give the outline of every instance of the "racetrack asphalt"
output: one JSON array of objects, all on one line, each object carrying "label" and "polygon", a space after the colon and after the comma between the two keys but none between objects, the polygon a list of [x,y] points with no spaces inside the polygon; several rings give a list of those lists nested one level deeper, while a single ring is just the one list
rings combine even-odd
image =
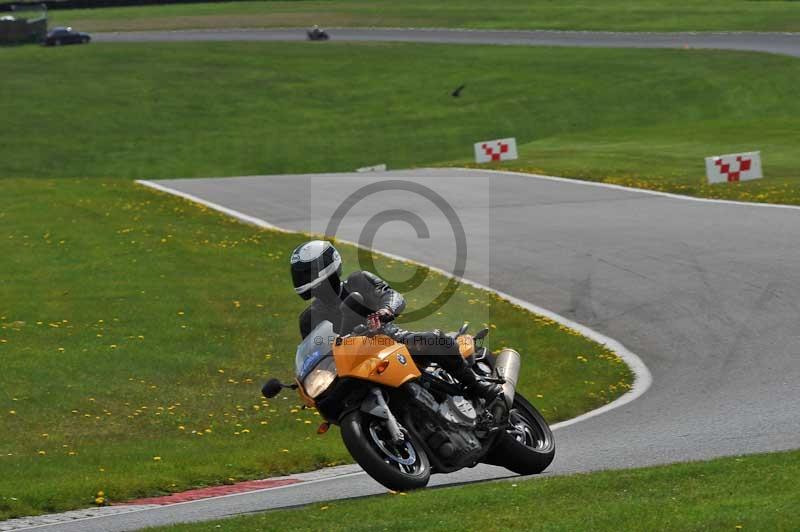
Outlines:
[{"label": "racetrack asphalt", "polygon": [[[489,184],[489,213],[491,232],[475,236],[488,248],[491,287],[552,310],[620,341],[643,359],[653,374],[653,386],[639,399],[602,415],[557,430],[558,452],[548,475],[642,466],[731,455],[791,449],[800,446],[800,252],[800,209],[695,200],[580,182],[507,173],[446,169],[329,176],[276,176],[158,181],[163,185],[259,218],[286,229],[307,230],[314,217],[309,200],[309,187],[342,186],[356,187],[375,180],[413,178],[442,184],[453,192],[448,199],[454,205],[465,199],[465,180]],[[268,491],[167,507],[53,527],[59,530],[123,530],[187,520],[198,520],[327,500],[386,492],[362,472]],[[424,240],[410,239],[401,224],[387,224],[380,249],[448,270],[452,260]],[[507,477],[507,470],[479,467],[453,475],[435,476],[432,485]],[[365,220],[358,217],[344,220],[338,236],[356,241]],[[398,198],[398,205],[384,204],[384,208],[409,208],[406,198]]]},{"label": "racetrack asphalt", "polygon": [[[694,48],[751,51],[783,54],[800,57],[800,33],[760,33],[750,32],[728,33],[632,33],[610,32],[546,31],[427,29],[336,28],[328,30],[332,41],[363,41],[476,44],[633,48]],[[170,42],[195,41],[306,41],[305,30],[300,28],[290,29],[229,29],[119,32],[97,33],[92,36],[95,42]]]},{"label": "racetrack asphalt", "polygon": [[[552,310],[618,340],[642,357],[654,375],[652,388],[642,397],[624,407],[556,431],[559,452],[547,475],[649,465],[743,453],[775,451],[800,447],[800,288],[800,210],[701,202],[574,182],[492,173],[490,216],[494,238],[490,239],[492,287]],[[800,56],[800,34],[744,33],[637,33],[383,29],[331,29],[332,40],[641,48],[702,48],[755,51]],[[384,489],[361,472],[269,490],[41,527],[43,531],[119,531],[184,521],[197,521],[341,498],[383,493]],[[309,215],[307,175],[164,181],[160,183],[290,229],[304,229]],[[244,41],[303,41],[303,29],[265,30],[202,30],[99,33],[92,37],[98,42]],[[397,238],[387,251],[447,269],[436,250]],[[506,470],[484,466],[450,475],[433,477],[431,486],[508,477]],[[474,171],[430,170],[408,174],[437,180],[487,176]],[[345,237],[356,240],[355,227],[342,226]],[[353,184],[376,176],[353,174]]]}]

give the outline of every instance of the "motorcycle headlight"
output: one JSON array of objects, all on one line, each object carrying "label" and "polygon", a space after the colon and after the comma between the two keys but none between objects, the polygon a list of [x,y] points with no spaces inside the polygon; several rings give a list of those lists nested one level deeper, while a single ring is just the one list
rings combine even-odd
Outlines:
[{"label": "motorcycle headlight", "polygon": [[308,396],[312,398],[316,398],[327,389],[336,377],[336,371],[335,362],[332,356],[326,356],[320,362],[303,380],[303,386]]}]

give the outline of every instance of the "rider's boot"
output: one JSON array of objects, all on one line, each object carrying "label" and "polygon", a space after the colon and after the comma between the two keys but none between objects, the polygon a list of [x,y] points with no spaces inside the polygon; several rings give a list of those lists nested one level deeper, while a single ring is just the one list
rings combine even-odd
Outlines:
[{"label": "rider's boot", "polygon": [[490,402],[503,392],[502,386],[496,383],[487,381],[478,375],[470,368],[463,364],[455,375],[463,385],[467,393],[472,396],[485,399],[488,402]]}]

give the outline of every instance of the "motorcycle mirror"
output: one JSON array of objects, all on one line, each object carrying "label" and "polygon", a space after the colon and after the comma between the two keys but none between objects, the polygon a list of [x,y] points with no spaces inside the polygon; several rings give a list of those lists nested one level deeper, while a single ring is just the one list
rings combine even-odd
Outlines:
[{"label": "motorcycle mirror", "polygon": [[474,335],[474,340],[481,340],[487,336],[489,332],[489,328],[484,328]]},{"label": "motorcycle mirror", "polygon": [[270,399],[278,395],[284,386],[278,379],[274,378],[268,381],[263,385],[262,390],[262,394],[265,398]]},{"label": "motorcycle mirror", "polygon": [[351,292],[340,304],[340,310],[349,309],[356,312],[359,312],[364,303],[364,299],[362,295],[358,292]]},{"label": "motorcycle mirror", "polygon": [[457,334],[458,336],[462,335],[466,333],[469,327],[469,323],[467,322],[465,322],[461,327],[459,330]]},{"label": "motorcycle mirror", "polygon": [[355,327],[362,323],[366,317],[370,312],[364,305],[364,298],[359,292],[352,292],[344,299],[340,305],[341,315],[341,321],[339,330],[341,334],[347,334],[355,329]]}]

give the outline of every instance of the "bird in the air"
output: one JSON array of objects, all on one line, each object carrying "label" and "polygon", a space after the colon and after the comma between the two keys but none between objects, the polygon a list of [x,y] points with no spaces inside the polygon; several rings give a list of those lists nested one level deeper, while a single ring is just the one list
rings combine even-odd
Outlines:
[{"label": "bird in the air", "polygon": [[459,97],[460,97],[461,91],[465,88],[466,84],[462,84],[454,90],[451,94],[451,96],[456,98]]}]

